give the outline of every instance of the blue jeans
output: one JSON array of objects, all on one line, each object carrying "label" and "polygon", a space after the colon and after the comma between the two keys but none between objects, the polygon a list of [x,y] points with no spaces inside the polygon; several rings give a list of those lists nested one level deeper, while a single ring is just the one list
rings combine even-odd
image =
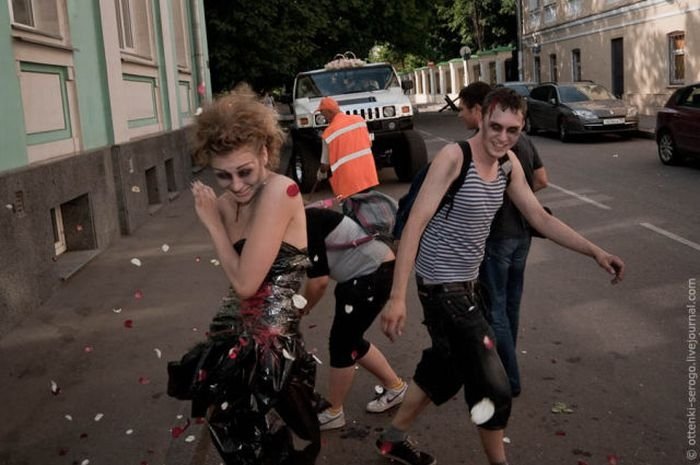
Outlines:
[{"label": "blue jeans", "polygon": [[490,312],[489,321],[494,331],[497,343],[497,349],[509,379],[513,395],[517,396],[521,390],[520,377],[516,353],[516,347],[519,319],[519,310],[524,283],[524,273],[531,240],[530,235],[521,238],[491,239],[487,240],[484,258],[481,265],[479,279],[486,288],[490,299]]}]

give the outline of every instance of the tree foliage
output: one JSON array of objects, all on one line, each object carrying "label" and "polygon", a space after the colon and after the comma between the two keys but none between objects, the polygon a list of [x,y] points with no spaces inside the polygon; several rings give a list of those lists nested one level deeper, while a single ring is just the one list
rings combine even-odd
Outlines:
[{"label": "tree foliage", "polygon": [[259,90],[268,90],[291,82],[297,72],[321,67],[338,53],[352,51],[359,58],[367,58],[375,45],[382,45],[382,58],[405,70],[424,65],[430,60],[440,61],[457,56],[460,46],[467,44],[475,50],[515,42],[514,0],[495,2],[488,0],[407,0],[400,2],[388,2],[384,0],[347,0],[340,2],[328,0],[204,0],[213,91],[218,92],[229,89],[239,82],[246,81]]}]

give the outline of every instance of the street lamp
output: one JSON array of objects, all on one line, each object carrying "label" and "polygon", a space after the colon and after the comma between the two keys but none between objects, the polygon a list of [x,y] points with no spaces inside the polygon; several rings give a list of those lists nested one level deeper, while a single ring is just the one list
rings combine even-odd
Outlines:
[{"label": "street lamp", "polygon": [[465,62],[466,61],[471,57],[471,51],[470,47],[466,46],[462,46],[464,47],[461,47],[459,53]]}]

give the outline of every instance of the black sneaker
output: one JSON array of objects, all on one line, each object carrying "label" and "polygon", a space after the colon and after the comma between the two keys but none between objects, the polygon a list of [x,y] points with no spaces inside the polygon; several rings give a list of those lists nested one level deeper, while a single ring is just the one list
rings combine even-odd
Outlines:
[{"label": "black sneaker", "polygon": [[385,457],[399,462],[406,465],[436,465],[437,461],[434,457],[427,453],[417,450],[413,444],[407,439],[400,442],[391,442],[378,439],[376,445],[378,452]]}]

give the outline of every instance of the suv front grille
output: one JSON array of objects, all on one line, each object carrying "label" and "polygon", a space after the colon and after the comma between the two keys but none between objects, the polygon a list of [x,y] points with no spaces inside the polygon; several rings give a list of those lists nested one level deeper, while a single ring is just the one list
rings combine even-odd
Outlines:
[{"label": "suv front grille", "polygon": [[365,108],[350,110],[345,111],[346,114],[351,115],[358,115],[362,117],[366,120],[369,121],[377,119],[380,119],[381,115],[379,106],[372,108]]}]

